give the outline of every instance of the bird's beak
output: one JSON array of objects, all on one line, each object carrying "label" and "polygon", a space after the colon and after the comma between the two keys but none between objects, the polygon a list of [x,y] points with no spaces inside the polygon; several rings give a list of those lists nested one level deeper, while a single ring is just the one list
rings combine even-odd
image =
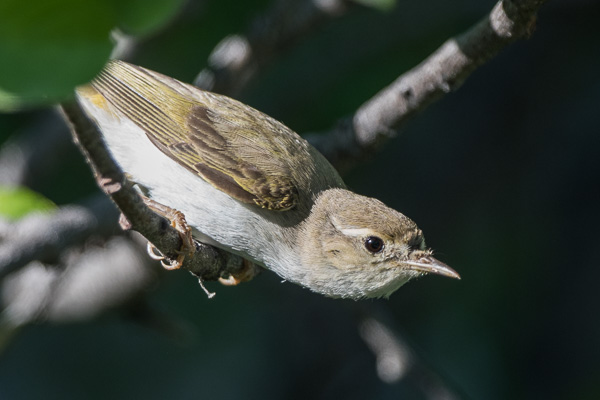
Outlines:
[{"label": "bird's beak", "polygon": [[419,272],[436,274],[453,278],[457,279],[461,279],[459,274],[449,266],[430,256],[425,256],[416,261],[408,260],[410,261],[404,261],[401,263],[409,266],[408,269],[414,270]]}]

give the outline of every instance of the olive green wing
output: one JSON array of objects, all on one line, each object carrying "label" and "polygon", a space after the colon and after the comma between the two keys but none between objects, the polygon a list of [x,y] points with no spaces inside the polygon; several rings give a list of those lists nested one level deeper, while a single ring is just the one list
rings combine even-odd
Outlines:
[{"label": "olive green wing", "polygon": [[293,132],[273,119],[233,99],[203,91],[162,75],[119,61],[112,61],[91,84],[111,105],[145,131],[150,140],[165,154],[219,189],[240,201],[275,210],[286,210],[295,206],[298,196],[297,184],[293,177],[291,160],[299,156],[298,152],[307,152],[307,144]]}]

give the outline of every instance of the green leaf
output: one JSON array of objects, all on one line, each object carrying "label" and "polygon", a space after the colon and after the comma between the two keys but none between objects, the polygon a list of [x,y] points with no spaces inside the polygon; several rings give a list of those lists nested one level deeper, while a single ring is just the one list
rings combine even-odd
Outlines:
[{"label": "green leaf", "polygon": [[114,3],[119,26],[124,32],[134,35],[147,35],[152,33],[164,26],[168,21],[172,20],[181,8],[185,0],[155,0],[151,1],[143,0],[112,0]]},{"label": "green leaf", "polygon": [[112,47],[109,34],[116,20],[113,4],[98,0],[1,0],[0,5],[0,74],[0,107],[8,110],[25,107],[52,103],[65,98],[71,94],[74,87],[92,79],[105,63],[109,56]]},{"label": "green leaf", "polygon": [[0,111],[13,111],[24,108],[47,105],[64,100],[72,95],[74,87],[89,82],[101,69],[107,61],[113,46],[109,32],[117,25],[129,34],[142,35],[149,34],[160,28],[176,14],[185,0],[0,0]]},{"label": "green leaf", "polygon": [[17,111],[21,107],[22,103],[18,96],[11,93],[5,91],[0,88],[0,110],[7,111]]},{"label": "green leaf", "polygon": [[51,201],[43,196],[24,187],[12,187],[0,186],[0,215],[8,219],[15,220],[20,218],[34,211],[39,211],[48,212],[56,209],[56,205]]}]

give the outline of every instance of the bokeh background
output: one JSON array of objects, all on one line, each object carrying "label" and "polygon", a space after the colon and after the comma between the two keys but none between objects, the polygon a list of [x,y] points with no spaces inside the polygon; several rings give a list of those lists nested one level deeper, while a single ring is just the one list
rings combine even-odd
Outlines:
[{"label": "bokeh background", "polygon": [[[416,117],[377,154],[348,171],[344,179],[356,192],[378,198],[417,221],[438,257],[461,273],[461,282],[433,276],[409,283],[389,299],[357,302],[327,299],[286,282],[269,272],[242,286],[231,288],[208,284],[218,295],[209,301],[193,277],[184,272],[161,272],[156,265],[156,277],[136,304],[142,302],[178,329],[166,330],[142,322],[129,303],[92,319],[67,323],[36,322],[20,329],[0,352],[0,399],[135,398],[212,399],[305,398],[389,399],[454,398],[495,399],[517,398],[600,399],[600,298],[598,294],[600,234],[600,51],[600,3],[589,0],[556,0],[542,6],[532,38],[515,43],[474,73],[459,90],[448,95]],[[237,98],[277,118],[301,133],[327,130],[403,72],[416,65],[450,37],[465,31],[493,8],[494,0],[403,0],[386,11],[360,5],[318,27],[280,55],[257,76]],[[206,63],[211,50],[226,35],[245,32],[254,18],[272,5],[270,1],[209,1],[185,3],[172,21],[143,41],[131,61],[190,83]],[[32,188],[59,205],[76,203],[97,192],[91,173],[74,146],[69,145]],[[378,358],[364,337],[375,314],[422,372],[402,374],[386,379],[377,368]],[[48,108],[0,115],[0,145],[34,129],[64,128]]]}]

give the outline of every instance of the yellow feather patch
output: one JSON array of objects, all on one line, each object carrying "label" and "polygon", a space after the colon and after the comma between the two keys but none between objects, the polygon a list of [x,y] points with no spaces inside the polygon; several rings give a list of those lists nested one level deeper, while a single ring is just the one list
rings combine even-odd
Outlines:
[{"label": "yellow feather patch", "polygon": [[90,85],[84,85],[86,86],[81,86],[76,89],[78,94],[92,103],[96,107],[106,111],[109,111],[108,103],[105,97]]}]

